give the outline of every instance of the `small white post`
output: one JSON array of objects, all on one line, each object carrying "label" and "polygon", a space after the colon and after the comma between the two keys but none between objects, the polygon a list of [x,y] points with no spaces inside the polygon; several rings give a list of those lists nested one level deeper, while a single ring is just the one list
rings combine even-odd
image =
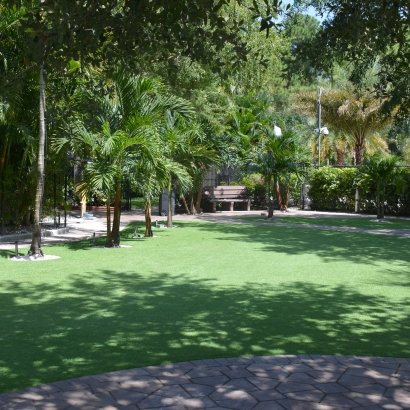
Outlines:
[{"label": "small white post", "polygon": [[359,205],[359,190],[360,189],[356,188],[355,197],[355,213],[358,213]]}]

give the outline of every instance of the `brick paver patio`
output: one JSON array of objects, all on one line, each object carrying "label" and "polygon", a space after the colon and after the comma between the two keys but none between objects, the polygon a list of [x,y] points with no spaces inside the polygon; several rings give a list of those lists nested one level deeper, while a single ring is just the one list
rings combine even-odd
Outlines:
[{"label": "brick paver patio", "polygon": [[52,410],[75,409],[88,410],[100,409],[145,410],[235,409],[246,410],[311,410],[362,409],[373,410],[380,409],[391,410],[410,409],[410,359],[370,357],[305,355],[293,356],[280,356],[248,357],[225,359],[203,360],[125,370],[56,382],[0,395],[0,410],[34,410],[43,409]]}]

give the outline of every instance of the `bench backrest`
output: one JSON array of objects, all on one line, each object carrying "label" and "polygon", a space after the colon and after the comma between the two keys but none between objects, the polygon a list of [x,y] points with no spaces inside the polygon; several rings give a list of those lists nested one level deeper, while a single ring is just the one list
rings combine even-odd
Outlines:
[{"label": "bench backrest", "polygon": [[243,199],[247,198],[246,186],[205,186],[203,189],[203,197],[207,199]]}]

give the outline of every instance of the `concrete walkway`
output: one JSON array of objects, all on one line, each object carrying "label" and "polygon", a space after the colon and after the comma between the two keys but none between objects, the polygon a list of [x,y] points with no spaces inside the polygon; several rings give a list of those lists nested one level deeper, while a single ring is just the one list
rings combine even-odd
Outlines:
[{"label": "concrete walkway", "polygon": [[202,409],[220,410],[225,409],[254,410],[295,410],[380,409],[391,410],[410,409],[410,359],[400,359],[371,357],[303,355],[297,356],[280,356],[254,357],[203,360],[125,370],[46,384],[16,392],[0,395],[0,410],[61,410],[65,409],[76,410],[113,409],[132,410],[179,410]]},{"label": "concrete walkway", "polygon": [[[312,218],[312,224],[293,224],[290,222],[280,222],[280,226],[290,226],[294,227],[349,232],[358,232],[385,235],[389,235],[410,237],[410,229],[388,229],[388,224],[381,224],[380,229],[370,229],[336,226],[314,225],[314,218],[367,218],[371,217],[375,218],[375,215],[368,215],[341,213],[321,212],[295,209],[291,209],[285,214],[290,221],[292,216],[297,217],[307,217]],[[42,239],[43,245],[62,243],[86,239],[91,239],[94,233],[98,236],[105,236],[106,230],[106,218],[104,213],[96,213],[94,219],[84,219],[73,214],[67,221],[68,232],[56,232]],[[267,223],[237,218],[249,216],[261,216],[262,211],[223,211],[225,212],[209,213],[194,215],[178,214],[173,217],[173,221],[177,224],[178,221],[196,221],[220,223],[249,224],[259,225]],[[6,235],[0,238],[0,250],[14,249],[15,245],[14,242],[18,240],[19,248],[28,248],[31,242],[31,234],[26,234],[22,235]],[[121,230],[131,222],[139,221],[143,222],[145,217],[143,210],[124,211],[121,216]],[[166,224],[166,217],[158,216],[158,212],[157,207],[153,207],[152,214],[152,222],[154,227],[156,221]],[[280,218],[283,213],[276,211],[274,215]],[[394,219],[392,216],[386,219]]]}]

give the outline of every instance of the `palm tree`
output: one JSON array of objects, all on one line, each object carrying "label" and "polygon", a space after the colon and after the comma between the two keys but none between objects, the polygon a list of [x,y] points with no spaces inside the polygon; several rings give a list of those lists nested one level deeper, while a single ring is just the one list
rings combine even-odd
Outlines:
[{"label": "palm tree", "polygon": [[396,170],[400,160],[399,157],[392,155],[384,155],[378,154],[373,156],[366,162],[361,170],[361,183],[369,183],[376,187],[376,197],[377,219],[384,219],[384,205],[386,190],[387,187],[400,179],[400,175]]},{"label": "palm tree", "polygon": [[255,154],[255,161],[258,165],[259,171],[262,175],[265,181],[268,200],[268,218],[273,218],[273,206],[275,195],[279,198],[278,192],[277,188],[281,182],[286,184],[287,178],[291,172],[297,172],[297,166],[301,159],[299,147],[296,142],[295,135],[292,131],[285,131],[282,136],[275,136],[273,127],[265,127],[265,137],[262,141]]},{"label": "palm tree", "polygon": [[[199,191],[201,191],[204,174],[209,167],[217,162],[217,157],[215,152],[201,123],[196,121],[187,121],[179,116],[168,113],[167,118],[165,131],[162,138],[164,149],[164,155],[174,166],[177,173],[173,171],[169,177],[168,182],[168,191],[170,193],[174,182],[178,183],[179,190],[184,198],[187,188],[190,188],[190,213],[194,214],[199,211],[200,197],[199,193],[196,207],[193,201],[193,184],[195,181]],[[171,198],[168,194],[167,226],[172,227]]]},{"label": "palm tree", "polygon": [[[144,161],[151,161],[154,170],[158,165],[152,156],[158,154],[161,130],[164,126],[166,112],[174,112],[189,119],[193,114],[193,109],[188,102],[178,97],[169,94],[161,84],[151,79],[130,75],[122,70],[118,70],[114,73],[111,85],[111,93],[101,98],[96,98],[89,91],[85,91],[89,98],[78,98],[84,101],[88,101],[96,107],[95,117],[85,120],[92,130],[91,134],[96,134],[116,136],[115,143],[111,146],[114,150],[109,156],[109,164],[116,160],[116,178],[111,182],[115,185],[114,206],[114,214],[111,235],[114,243],[119,244],[119,234],[122,184],[126,175],[130,176],[138,168],[134,165],[144,157]],[[64,138],[56,144],[61,146],[67,142],[69,138]],[[86,141],[81,136],[80,147]],[[148,186],[152,185],[151,181]]]},{"label": "palm tree", "polygon": [[71,142],[65,138],[55,139],[53,146],[58,153],[69,141],[73,147],[74,142],[80,145],[83,151],[87,153],[92,160],[88,162],[87,167],[84,172],[84,180],[77,188],[78,192],[83,194],[92,190],[98,191],[103,197],[107,207],[107,228],[106,247],[111,247],[119,244],[119,240],[114,236],[111,230],[111,217],[110,206],[113,200],[117,200],[117,194],[126,168],[132,166],[136,154],[135,147],[139,148],[144,145],[144,139],[140,136],[131,136],[120,130],[112,132],[109,122],[103,123],[99,132],[91,133],[80,123],[75,125],[72,131],[73,135]]},{"label": "palm tree", "polygon": [[[381,112],[382,102],[376,97],[369,95],[361,95],[344,90],[330,90],[322,94],[321,98],[322,116],[323,121],[335,130],[346,135],[351,135],[354,141],[354,147],[356,162],[360,166],[363,162],[366,145],[370,138],[392,121],[392,116],[382,116]],[[316,115],[317,111],[317,96],[315,92],[305,92],[298,95],[294,107],[309,115]]]}]

